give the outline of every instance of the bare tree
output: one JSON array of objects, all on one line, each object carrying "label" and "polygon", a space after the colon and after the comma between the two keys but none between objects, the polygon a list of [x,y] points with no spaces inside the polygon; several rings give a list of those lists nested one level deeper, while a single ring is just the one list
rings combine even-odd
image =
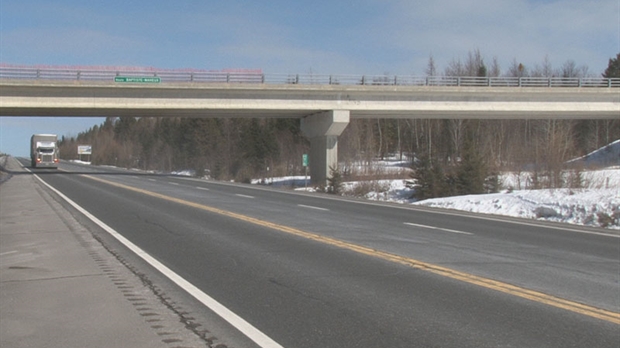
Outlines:
[{"label": "bare tree", "polygon": [[471,50],[468,54],[468,58],[465,64],[464,69],[466,76],[486,76],[486,67],[484,63],[484,60],[481,53],[479,49],[476,49],[472,52]]},{"label": "bare tree", "polygon": [[448,65],[445,69],[445,75],[448,76],[464,76],[466,75],[465,68],[462,62],[458,58],[457,60],[453,59]]},{"label": "bare tree", "polygon": [[488,76],[491,77],[499,77],[501,74],[501,69],[497,57],[494,57],[491,64],[490,68],[488,72]]},{"label": "bare tree", "polygon": [[506,75],[510,77],[523,77],[528,76],[528,70],[522,63],[518,63],[515,57],[509,67]]},{"label": "bare tree", "polygon": [[435,62],[433,55],[431,54],[428,61],[427,67],[425,71],[426,75],[431,77],[437,75],[436,63]]},{"label": "bare tree", "polygon": [[588,67],[583,65],[579,66],[576,65],[575,61],[571,60],[567,60],[562,66],[558,75],[564,78],[571,78],[576,77],[580,78],[588,76]]},{"label": "bare tree", "polygon": [[553,77],[554,75],[553,68],[548,56],[545,56],[542,65],[536,65],[533,71],[532,72],[532,76],[535,77]]}]

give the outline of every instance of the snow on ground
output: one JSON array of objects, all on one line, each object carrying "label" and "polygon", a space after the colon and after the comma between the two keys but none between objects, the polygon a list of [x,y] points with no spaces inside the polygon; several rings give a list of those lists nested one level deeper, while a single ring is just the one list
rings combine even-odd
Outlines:
[{"label": "snow on ground", "polygon": [[[365,186],[364,197],[369,200],[381,201],[458,210],[476,213],[489,214],[535,219],[620,230],[620,167],[582,172],[584,188],[578,189],[555,189],[533,190],[528,189],[508,190],[509,187],[520,187],[515,183],[520,182],[522,188],[526,188],[530,173],[505,173],[501,179],[504,189],[501,193],[459,196],[415,201],[412,197],[414,189],[407,187],[406,180],[382,180],[370,182],[347,182],[344,186],[345,195],[354,195],[361,186]],[[305,177],[270,178],[262,182],[276,186],[297,187],[298,190],[315,190],[311,187],[305,188]]]},{"label": "snow on ground", "polygon": [[[585,188],[577,189],[507,190],[500,193],[461,196],[430,199],[416,202],[406,201],[411,204],[458,210],[477,213],[491,214],[551,221],[598,227],[603,227],[620,230],[620,168],[583,172]],[[403,189],[393,188],[388,200],[399,201],[399,191],[410,189]],[[514,179],[515,174],[506,174],[502,179],[505,185]]]},{"label": "snow on ground", "polygon": [[492,194],[473,195],[434,199],[430,199],[413,203],[419,205],[459,210],[477,213],[490,214],[527,218],[607,228],[620,230],[620,188],[612,189],[584,189],[524,190]]},{"label": "snow on ground", "polygon": [[[620,167],[594,171],[587,171],[582,173],[584,180],[584,188],[576,189],[515,190],[492,194],[472,195],[432,199],[416,202],[412,204],[466,211],[470,212],[536,219],[598,227],[603,227],[620,230]],[[502,181],[505,187],[514,187],[515,174],[510,173],[503,176]]]},{"label": "snow on ground", "polygon": [[[567,223],[597,227],[603,227],[620,230],[620,168],[582,172],[584,180],[584,189],[505,190],[501,193],[459,196],[430,199],[415,202],[411,197],[414,191],[406,186],[402,180],[389,183],[389,189],[380,193],[372,192],[366,195],[367,199],[387,201],[464,211],[476,213],[500,215]],[[503,176],[501,180],[506,188],[517,186],[512,184],[515,176],[512,172]],[[528,177],[524,173],[520,173],[524,177]]]}]

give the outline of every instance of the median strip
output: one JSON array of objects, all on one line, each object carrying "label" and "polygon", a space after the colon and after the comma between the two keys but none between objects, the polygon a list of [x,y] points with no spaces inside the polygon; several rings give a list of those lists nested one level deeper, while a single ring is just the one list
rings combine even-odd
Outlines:
[{"label": "median strip", "polygon": [[498,281],[474,275],[433,264],[355,244],[286,226],[221,209],[133,187],[109,181],[89,175],[81,175],[93,180],[120,188],[202,210],[218,214],[254,224],[322,243],[400,264],[427,271],[439,275],[530,300],[610,322],[620,325],[620,313],[610,311],[583,304]]}]

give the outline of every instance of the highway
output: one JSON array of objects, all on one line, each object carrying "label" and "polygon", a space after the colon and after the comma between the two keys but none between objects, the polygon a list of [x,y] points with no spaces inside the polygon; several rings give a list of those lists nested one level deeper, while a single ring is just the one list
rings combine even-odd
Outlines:
[{"label": "highway", "polygon": [[[261,187],[200,180],[62,163],[59,170],[32,170],[40,178],[162,264],[244,320],[274,344],[289,347],[618,347],[620,339],[620,237],[612,231],[485,216],[349,199]],[[210,309],[202,306],[145,261],[93,224],[90,229],[108,248],[179,303],[191,306],[192,319],[216,335],[238,335]],[[251,341],[243,338],[231,338],[232,346],[256,346]]]}]

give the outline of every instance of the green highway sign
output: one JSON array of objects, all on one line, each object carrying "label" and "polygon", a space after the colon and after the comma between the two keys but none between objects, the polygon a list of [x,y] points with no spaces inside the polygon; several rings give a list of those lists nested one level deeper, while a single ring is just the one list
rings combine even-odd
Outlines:
[{"label": "green highway sign", "polygon": [[114,80],[115,82],[130,83],[160,83],[162,78],[158,77],[134,77],[120,76],[116,76]]},{"label": "green highway sign", "polygon": [[309,161],[308,154],[303,154],[302,157],[302,163],[303,167],[307,167],[309,165]]}]

